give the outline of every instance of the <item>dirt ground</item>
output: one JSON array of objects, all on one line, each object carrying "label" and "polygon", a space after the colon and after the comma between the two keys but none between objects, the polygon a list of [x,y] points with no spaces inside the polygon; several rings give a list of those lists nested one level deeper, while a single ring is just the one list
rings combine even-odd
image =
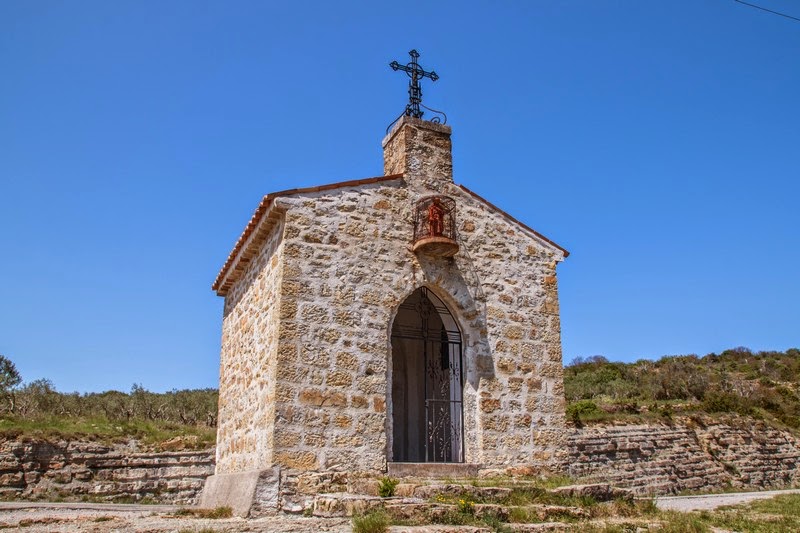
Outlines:
[{"label": "dirt ground", "polygon": [[[74,532],[203,533],[217,532],[234,533],[244,532],[295,533],[315,533],[320,532],[343,533],[352,531],[351,520],[347,518],[313,518],[285,515],[259,519],[246,519],[238,518],[216,519],[199,518],[177,514],[181,507],[162,505],[132,505],[79,503],[0,502],[0,529],[17,529],[27,532],[70,533]],[[759,499],[771,498],[780,494],[800,493],[796,490],[788,490],[718,494],[695,496],[661,497],[656,499],[656,505],[663,510],[689,511],[715,508],[727,505],[737,505]],[[391,531],[420,530],[416,528],[394,527]],[[438,528],[428,526],[423,528],[427,533]],[[549,529],[546,524],[538,524],[543,529]]]},{"label": "dirt ground", "polygon": [[761,499],[768,499],[783,494],[800,493],[800,490],[794,489],[782,490],[736,493],[726,493],[705,495],[689,496],[660,497],[655,500],[657,507],[662,510],[671,510],[685,512],[697,510],[711,510],[723,506],[727,506],[738,505]]},{"label": "dirt ground", "polygon": [[27,507],[0,507],[0,528],[19,529],[26,532],[70,533],[77,532],[129,532],[152,533],[171,532],[194,533],[213,531],[234,533],[243,532],[307,533],[326,532],[344,533],[352,531],[350,519],[340,518],[327,519],[284,516],[248,520],[240,518],[216,519],[205,519],[174,515],[177,508],[169,509],[162,506],[105,506],[98,504],[89,508],[73,509],[67,504],[52,504],[47,506]]}]

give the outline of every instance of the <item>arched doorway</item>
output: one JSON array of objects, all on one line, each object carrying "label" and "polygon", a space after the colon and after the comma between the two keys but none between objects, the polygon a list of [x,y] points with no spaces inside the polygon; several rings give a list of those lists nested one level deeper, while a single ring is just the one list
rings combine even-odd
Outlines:
[{"label": "arched doorway", "polygon": [[392,458],[394,462],[464,462],[463,435],[463,380],[462,335],[452,315],[444,303],[424,286],[413,292],[400,306],[392,327],[391,341],[392,351]]}]

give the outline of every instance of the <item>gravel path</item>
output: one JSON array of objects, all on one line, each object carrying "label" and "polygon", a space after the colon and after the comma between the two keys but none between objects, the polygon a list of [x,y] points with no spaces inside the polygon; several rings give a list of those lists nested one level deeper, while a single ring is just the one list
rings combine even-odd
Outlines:
[{"label": "gravel path", "polygon": [[206,519],[174,515],[179,506],[73,503],[0,502],[0,528],[19,528],[26,532],[71,533],[77,532],[86,533],[125,532],[154,533],[181,532],[192,533],[211,530],[216,532],[237,533],[241,532],[264,533],[315,533],[319,532],[348,533],[352,530],[350,519],[340,518],[331,519],[284,516],[248,520],[240,518],[218,519]]},{"label": "gravel path", "polygon": [[739,493],[733,493],[706,495],[690,496],[681,496],[659,497],[655,499],[656,506],[662,510],[672,510],[684,512],[699,510],[708,510],[715,509],[722,506],[737,505],[761,499],[768,499],[783,494],[787,494],[800,493],[800,489],[791,489],[787,490],[781,490]]},{"label": "gravel path", "polygon": [[[344,518],[326,519],[284,515],[260,519],[231,518],[227,519],[207,519],[175,515],[180,506],[79,503],[0,502],[0,528],[23,528],[27,532],[71,533],[75,532],[88,533],[123,532],[156,533],[179,532],[194,533],[206,530],[235,533],[245,532],[260,533],[315,533],[319,532],[344,533],[351,531],[351,520]],[[800,493],[800,489],[691,496],[659,497],[655,501],[659,509],[681,511],[706,510],[728,505],[737,505],[759,499],[767,499],[783,494]]]},{"label": "gravel path", "polygon": [[156,513],[173,513],[187,506],[165,505],[121,504],[107,503],[71,502],[38,502],[10,501],[8,502],[0,502],[0,512],[7,511],[32,509],[95,510],[110,512],[143,513],[149,514]]}]

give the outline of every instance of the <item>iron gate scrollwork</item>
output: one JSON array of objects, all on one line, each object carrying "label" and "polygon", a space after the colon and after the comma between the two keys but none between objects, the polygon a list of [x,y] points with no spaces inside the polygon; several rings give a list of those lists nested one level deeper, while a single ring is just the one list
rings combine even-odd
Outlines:
[{"label": "iron gate scrollwork", "polygon": [[464,462],[463,378],[462,336],[448,308],[423,286],[419,299],[413,302],[411,298],[399,306],[401,310],[414,311],[418,318],[414,326],[407,325],[393,328],[392,338],[419,340],[422,347],[424,389],[424,461],[429,462]]}]

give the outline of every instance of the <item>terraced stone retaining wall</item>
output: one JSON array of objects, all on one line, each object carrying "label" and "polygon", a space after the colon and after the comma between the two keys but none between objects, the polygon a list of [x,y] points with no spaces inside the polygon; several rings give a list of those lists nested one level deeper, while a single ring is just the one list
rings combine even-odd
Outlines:
[{"label": "terraced stone retaining wall", "polygon": [[[706,490],[728,486],[744,488],[780,488],[800,483],[800,443],[792,434],[747,420],[702,424],[687,420],[672,425],[645,425],[597,426],[571,430],[568,436],[568,451],[562,469],[574,477],[605,482],[632,490],[637,494],[667,494],[690,490]],[[148,499],[161,503],[191,504],[197,502],[205,480],[214,472],[214,450],[138,453],[135,444],[112,446],[88,442],[60,442],[1,440],[0,445],[0,496],[29,498],[63,496],[103,501]],[[377,492],[377,479],[367,473],[330,472],[322,473],[287,470],[280,472],[280,509],[286,512],[301,512],[316,493],[335,492],[370,494]]]},{"label": "terraced stone retaining wall", "polygon": [[791,433],[777,430],[752,420],[740,419],[728,423],[705,423],[701,420],[684,420],[672,426],[637,425],[592,427],[573,430],[569,437],[570,456],[564,468],[570,475],[606,481],[620,487],[628,488],[639,494],[664,494],[726,487],[743,488],[778,488],[800,483],[800,443]]},{"label": "terraced stone retaining wall", "polygon": [[149,453],[137,453],[135,443],[128,445],[107,445],[90,442],[72,441],[49,442],[41,440],[1,440],[0,445],[0,496],[33,499],[39,497],[50,499],[61,497],[94,501],[151,501],[161,503],[194,504],[207,476],[214,473],[214,450]]}]

